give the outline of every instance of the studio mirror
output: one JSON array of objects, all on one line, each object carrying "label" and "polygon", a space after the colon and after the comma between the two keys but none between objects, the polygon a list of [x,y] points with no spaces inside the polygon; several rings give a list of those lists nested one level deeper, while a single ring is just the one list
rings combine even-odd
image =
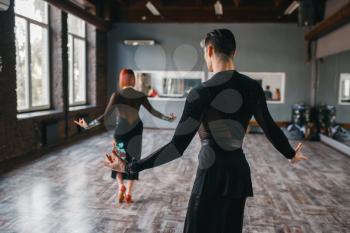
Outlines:
[{"label": "studio mirror", "polygon": [[317,60],[318,70],[316,97],[317,106],[319,113],[319,120],[321,136],[321,140],[325,140],[329,143],[338,143],[338,147],[350,152],[350,64],[350,51],[346,51],[339,53],[325,56]]}]

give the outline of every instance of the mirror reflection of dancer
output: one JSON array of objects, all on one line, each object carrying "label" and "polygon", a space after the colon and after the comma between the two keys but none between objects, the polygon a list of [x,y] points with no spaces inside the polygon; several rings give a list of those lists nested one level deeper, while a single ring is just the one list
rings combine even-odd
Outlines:
[{"label": "mirror reflection of dancer", "polygon": [[275,91],[273,100],[278,101],[282,100],[281,99],[281,93],[279,88],[276,88]]},{"label": "mirror reflection of dancer", "polygon": [[171,141],[145,158],[126,165],[121,159],[108,164],[119,171],[131,174],[166,163],[180,157],[198,130],[202,145],[199,155],[199,163],[196,176],[190,198],[183,232],[190,233],[237,233],[242,232],[243,221],[246,198],[253,195],[250,168],[242,149],[243,139],[250,120],[253,115],[270,141],[277,150],[293,163],[307,159],[301,152],[301,144],[294,150],[290,145],[285,135],[272,119],[267,107],[265,94],[260,84],[256,81],[236,71],[234,66],[233,59],[236,48],[235,38],[231,31],[224,29],[219,29],[208,33],[203,44],[204,50],[204,57],[209,71],[216,73],[213,77],[192,89],[186,100],[182,116]]},{"label": "mirror reflection of dancer", "polygon": [[151,97],[158,97],[159,95],[157,91],[149,85],[148,88],[148,96]]},{"label": "mirror reflection of dancer", "polygon": [[265,96],[267,100],[272,100],[273,95],[270,89],[270,87],[271,86],[267,85],[265,91],[264,89]]},{"label": "mirror reflection of dancer", "polygon": [[[141,155],[143,124],[139,116],[140,105],[144,106],[152,115],[161,119],[169,121],[174,121],[176,117],[172,114],[169,116],[164,115],[152,107],[148,100],[146,95],[143,93],[134,89],[135,81],[134,72],[130,69],[122,69],[119,78],[119,86],[121,90],[113,93],[105,110],[104,113],[89,124],[86,123],[84,119],[80,119],[79,122],[74,122],[82,127],[89,128],[99,124],[100,120],[105,117],[116,107],[117,113],[117,123],[114,135],[114,146],[118,146],[118,148],[126,152],[126,162],[136,161],[140,159]],[[120,173],[112,170],[112,178],[117,180],[119,189],[118,196],[118,201],[123,203],[124,199],[129,203],[132,202],[132,191],[134,180],[138,180],[139,174],[136,172],[132,174]],[[128,180],[126,188],[124,185],[123,180]]]}]

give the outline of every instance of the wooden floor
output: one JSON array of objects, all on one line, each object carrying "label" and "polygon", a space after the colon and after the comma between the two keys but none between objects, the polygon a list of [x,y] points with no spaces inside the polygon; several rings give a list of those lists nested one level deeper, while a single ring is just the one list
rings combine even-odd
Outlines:
[{"label": "wooden floor", "polygon": [[[136,187],[134,197],[136,202],[129,206],[125,204],[119,206],[115,204],[116,184],[110,177],[110,172],[102,165],[103,153],[110,149],[111,134],[105,133],[47,155],[25,166],[0,176],[0,232],[61,233],[105,233],[164,232],[182,232],[188,199],[196,168],[199,143],[197,135],[182,158],[161,167],[141,173],[141,178]],[[329,233],[350,232],[350,159],[336,151],[320,143],[305,142],[304,153],[310,156],[310,161],[293,167],[280,155],[272,147],[262,135],[248,135],[245,140],[245,151],[251,166],[255,196],[247,201],[244,232],[269,233],[273,232],[304,233],[320,232]],[[173,131],[162,130],[144,130],[143,155],[166,143],[172,135]]]}]

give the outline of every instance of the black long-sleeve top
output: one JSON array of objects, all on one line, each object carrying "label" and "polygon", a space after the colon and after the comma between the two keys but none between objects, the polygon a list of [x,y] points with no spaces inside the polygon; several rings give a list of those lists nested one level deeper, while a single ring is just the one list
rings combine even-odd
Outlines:
[{"label": "black long-sleeve top", "polygon": [[253,116],[261,127],[269,140],[278,151],[287,158],[290,159],[294,157],[295,151],[290,145],[287,138],[282,131],[273,120],[268,110],[264,92],[260,84],[255,80],[243,75],[236,71],[223,71],[216,74],[209,80],[192,89],[187,97],[182,115],[171,141],[141,160],[128,164],[127,169],[130,172],[137,172],[166,163],[180,157],[188,146],[197,131],[201,140],[206,139],[214,141],[222,151],[233,152],[241,150],[244,136],[250,120]]},{"label": "black long-sleeve top", "polygon": [[117,110],[117,117],[120,118],[127,119],[130,125],[134,125],[134,122],[139,121],[139,111],[141,106],[148,110],[153,116],[160,118],[167,118],[167,117],[155,109],[153,107],[150,103],[146,95],[142,92],[138,91],[130,87],[128,87],[116,92],[112,94],[104,112],[102,115],[96,118],[98,121],[105,117],[110,113],[116,108]]}]

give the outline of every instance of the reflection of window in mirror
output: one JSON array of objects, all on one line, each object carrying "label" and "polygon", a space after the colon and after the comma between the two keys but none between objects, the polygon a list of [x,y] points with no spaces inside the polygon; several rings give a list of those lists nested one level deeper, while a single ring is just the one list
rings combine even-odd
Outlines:
[{"label": "reflection of window in mirror", "polygon": [[135,89],[142,92],[147,95],[148,95],[150,85],[151,87],[151,78],[150,74],[146,73],[137,73],[136,71],[135,76]]},{"label": "reflection of window in mirror", "polygon": [[185,97],[188,95],[192,88],[198,85],[202,82],[202,78],[163,78],[163,89],[161,94],[162,96],[173,97]]},{"label": "reflection of window in mirror", "polygon": [[204,81],[205,73],[200,71],[135,71],[136,79],[136,88],[142,91],[147,94],[150,88],[157,92],[157,97],[162,98],[179,98],[183,99],[187,97],[192,88],[198,85],[203,81]]},{"label": "reflection of window in mirror", "polygon": [[183,96],[184,90],[184,79],[166,78],[164,78],[163,81],[163,90],[162,94],[167,96],[171,96],[176,97],[176,96],[181,97]]},{"label": "reflection of window in mirror", "polygon": [[342,73],[344,74],[340,74],[340,78],[339,95],[339,104],[350,105],[350,73]]}]

